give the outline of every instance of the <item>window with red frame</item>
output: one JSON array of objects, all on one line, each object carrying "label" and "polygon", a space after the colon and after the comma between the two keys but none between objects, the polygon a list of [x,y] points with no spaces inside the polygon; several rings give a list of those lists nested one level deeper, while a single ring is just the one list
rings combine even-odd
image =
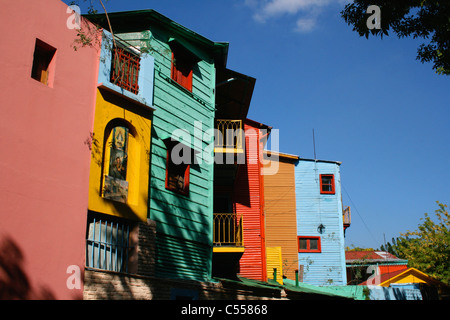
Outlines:
[{"label": "window with red frame", "polygon": [[321,174],[320,177],[320,193],[323,194],[335,194],[335,186],[334,175],[332,174]]},{"label": "window with red frame", "polygon": [[298,236],[298,252],[303,252],[312,253],[321,252],[321,244],[320,237],[314,236],[308,237],[310,236]]},{"label": "window with red frame", "polygon": [[138,82],[140,66],[140,59],[139,55],[132,52],[124,48],[119,46],[115,46],[112,51],[111,82],[126,90],[131,92],[137,95],[139,90]]},{"label": "window with red frame", "polygon": [[170,148],[167,152],[166,167],[166,178],[165,185],[166,189],[185,195],[189,194],[189,177],[190,165],[185,163],[177,164],[174,163],[171,157],[171,151]]},{"label": "window with red frame", "polygon": [[177,51],[172,53],[171,79],[186,89],[192,92],[192,86],[193,64],[192,60],[187,55]]}]

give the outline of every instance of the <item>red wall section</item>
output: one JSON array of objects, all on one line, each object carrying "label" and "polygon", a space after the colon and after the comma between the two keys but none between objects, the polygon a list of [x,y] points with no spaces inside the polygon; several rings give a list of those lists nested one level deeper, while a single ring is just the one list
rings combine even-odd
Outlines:
[{"label": "red wall section", "polygon": [[381,265],[383,266],[379,266],[380,272],[380,274],[384,274],[394,272],[394,271],[405,270],[408,268],[407,265]]},{"label": "red wall section", "polygon": [[252,279],[265,281],[267,277],[266,271],[263,206],[263,192],[262,183],[260,155],[260,148],[262,148],[260,141],[261,133],[257,128],[250,123],[245,123],[246,159],[245,164],[240,165],[236,178],[234,200],[235,206],[235,210],[238,216],[243,215],[244,239],[244,243],[245,251],[240,260],[240,275]]}]

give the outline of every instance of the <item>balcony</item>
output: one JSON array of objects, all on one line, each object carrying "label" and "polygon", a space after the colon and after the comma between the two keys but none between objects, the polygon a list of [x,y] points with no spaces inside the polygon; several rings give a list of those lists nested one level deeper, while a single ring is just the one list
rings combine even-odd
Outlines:
[{"label": "balcony", "polygon": [[345,206],[347,207],[343,208],[343,219],[344,233],[345,235],[345,231],[349,226],[350,228],[351,222],[351,210],[349,206]]},{"label": "balcony", "polygon": [[214,153],[243,153],[243,144],[244,132],[242,124],[242,120],[220,119],[216,119],[215,126],[215,142]]},{"label": "balcony", "polygon": [[213,239],[213,252],[244,252],[243,239],[243,221],[242,216],[238,217],[233,213],[214,213],[213,218],[214,216]]}]

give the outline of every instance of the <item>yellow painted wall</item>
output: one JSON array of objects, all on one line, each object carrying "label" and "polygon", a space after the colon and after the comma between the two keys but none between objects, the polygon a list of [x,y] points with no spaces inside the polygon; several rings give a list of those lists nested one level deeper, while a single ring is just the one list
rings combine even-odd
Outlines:
[{"label": "yellow painted wall", "polygon": [[[94,124],[94,130],[92,138],[89,189],[89,199],[88,208],[93,211],[134,220],[146,221],[148,212],[149,166],[149,160],[151,137],[151,128],[152,110],[141,105],[135,104],[117,94],[112,93],[103,89],[98,89],[97,93]],[[128,164],[127,168],[128,198],[126,204],[102,198],[103,177],[108,169],[108,165],[102,166],[108,163],[108,152],[105,153],[108,137],[110,141],[109,131],[112,123],[122,123],[127,124],[130,129],[128,148]]]},{"label": "yellow painted wall", "polygon": [[280,247],[266,247],[266,252],[267,260],[266,258],[268,279],[274,279],[274,270],[272,269],[276,268],[277,270],[277,275],[276,273],[277,281],[281,284],[283,284],[283,280],[282,275],[283,275],[282,264],[282,248]]}]

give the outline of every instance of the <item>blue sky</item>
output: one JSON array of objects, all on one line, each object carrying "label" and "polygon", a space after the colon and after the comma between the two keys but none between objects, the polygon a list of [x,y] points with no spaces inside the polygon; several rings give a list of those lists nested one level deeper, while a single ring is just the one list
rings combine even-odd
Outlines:
[{"label": "blue sky", "polygon": [[450,205],[450,77],[435,75],[431,64],[423,64],[416,60],[417,49],[422,39],[399,39],[394,35],[383,39],[361,38],[339,16],[346,2],[342,0],[166,0],[162,1],[110,0],[105,3],[109,12],[145,9],[154,9],[190,29],[214,41],[230,42],[228,68],[255,77],[257,81],[249,114],[250,118],[279,130],[281,152],[295,154],[305,158],[314,158],[312,129],[315,133],[316,153],[318,159],[342,161],[341,178],[344,205],[352,206],[352,226],[347,230],[346,246],[376,247],[408,230],[416,230],[425,212],[432,214],[437,209],[436,200]]}]

